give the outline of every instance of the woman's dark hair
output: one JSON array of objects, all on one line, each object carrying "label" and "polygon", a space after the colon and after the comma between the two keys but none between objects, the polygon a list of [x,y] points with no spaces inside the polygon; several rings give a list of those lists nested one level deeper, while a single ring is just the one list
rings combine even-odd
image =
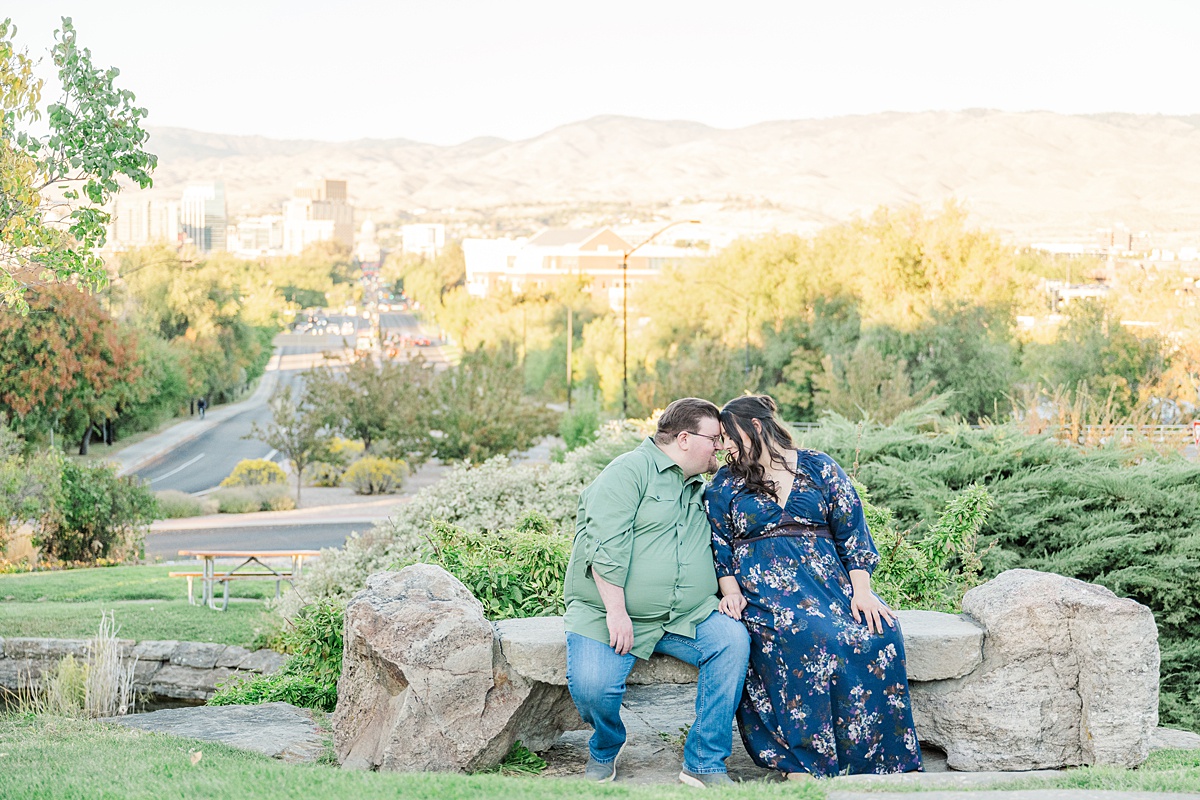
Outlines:
[{"label": "woman's dark hair", "polygon": [[[743,480],[750,491],[774,497],[777,490],[775,482],[767,479],[760,458],[764,452],[769,453],[771,464],[790,469],[784,450],[796,449],[790,433],[777,416],[777,406],[771,397],[764,395],[747,395],[730,401],[721,409],[720,420],[724,433],[738,444],[736,458],[730,450],[725,462],[734,476]],[[745,434],[750,443],[748,447],[742,444],[741,434]],[[760,430],[756,430],[752,420],[758,420]]]}]

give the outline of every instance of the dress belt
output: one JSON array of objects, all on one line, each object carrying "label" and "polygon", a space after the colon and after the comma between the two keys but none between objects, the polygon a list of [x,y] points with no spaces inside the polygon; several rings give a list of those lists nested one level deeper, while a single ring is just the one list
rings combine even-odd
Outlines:
[{"label": "dress belt", "polygon": [[777,526],[770,531],[759,536],[736,539],[733,544],[743,544],[771,538],[790,537],[800,538],[805,537],[815,537],[833,541],[833,537],[828,527],[821,525],[806,525],[794,522],[786,522]]}]

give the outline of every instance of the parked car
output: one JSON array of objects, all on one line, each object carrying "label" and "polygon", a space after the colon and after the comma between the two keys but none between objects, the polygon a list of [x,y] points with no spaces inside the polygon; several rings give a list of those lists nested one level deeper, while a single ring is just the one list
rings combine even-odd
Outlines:
[{"label": "parked car", "polygon": [[355,333],[355,325],[353,321],[346,320],[342,323],[340,331],[341,335],[346,336],[351,335]]}]

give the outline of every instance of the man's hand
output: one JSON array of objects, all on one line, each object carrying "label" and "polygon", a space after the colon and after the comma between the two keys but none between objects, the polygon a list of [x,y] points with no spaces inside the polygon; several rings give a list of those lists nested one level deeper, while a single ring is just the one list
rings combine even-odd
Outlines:
[{"label": "man's hand", "polygon": [[719,612],[736,620],[742,619],[742,613],[748,603],[741,591],[731,594],[727,594],[722,597],[719,603]]},{"label": "man's hand", "polygon": [[609,610],[606,615],[606,620],[610,635],[610,645],[618,655],[625,655],[631,651],[634,641],[632,622],[625,610]]}]

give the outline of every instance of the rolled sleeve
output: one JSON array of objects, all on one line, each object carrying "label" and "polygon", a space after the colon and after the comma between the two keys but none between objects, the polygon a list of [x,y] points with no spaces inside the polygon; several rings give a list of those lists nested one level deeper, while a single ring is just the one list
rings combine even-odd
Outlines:
[{"label": "rolled sleeve", "polygon": [[633,528],[642,492],[636,472],[628,469],[613,469],[604,471],[594,482],[583,501],[581,528],[590,537],[591,545],[585,561],[589,574],[597,575],[610,584],[624,588],[627,580],[633,549]]}]

